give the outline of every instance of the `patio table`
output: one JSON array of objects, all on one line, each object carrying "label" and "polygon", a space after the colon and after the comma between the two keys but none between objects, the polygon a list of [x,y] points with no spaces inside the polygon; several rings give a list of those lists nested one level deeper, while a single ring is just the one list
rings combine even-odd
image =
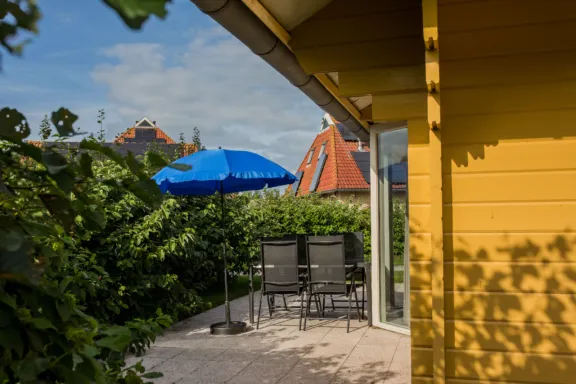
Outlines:
[{"label": "patio table", "polygon": [[[363,296],[363,304],[367,303],[367,308],[368,326],[372,326],[371,292],[371,263],[363,261],[347,260],[351,264],[345,264],[346,268],[356,268],[362,271],[363,282],[366,284],[366,296],[364,301],[364,294]],[[249,266],[249,319],[251,324],[254,324],[254,293],[253,278],[255,270],[261,270],[262,268],[261,264],[254,264]],[[298,265],[299,269],[306,271],[308,267],[307,265]]]}]

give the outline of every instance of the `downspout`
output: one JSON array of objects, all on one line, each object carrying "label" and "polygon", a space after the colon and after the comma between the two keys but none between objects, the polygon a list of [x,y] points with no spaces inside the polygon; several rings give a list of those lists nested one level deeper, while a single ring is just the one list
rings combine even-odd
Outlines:
[{"label": "downspout", "polygon": [[240,0],[191,0],[200,10],[212,18],[275,69],[321,108],[343,124],[353,134],[363,141],[370,141],[369,133],[314,76],[306,74],[289,48],[281,42],[249,8]]}]

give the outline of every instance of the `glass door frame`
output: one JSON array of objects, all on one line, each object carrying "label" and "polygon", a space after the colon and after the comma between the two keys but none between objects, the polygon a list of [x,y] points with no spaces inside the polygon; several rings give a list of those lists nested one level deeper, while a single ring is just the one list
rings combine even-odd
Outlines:
[{"label": "glass door frame", "polygon": [[[410,330],[409,326],[402,326],[384,322],[381,321],[382,314],[386,312],[386,308],[382,305],[381,284],[386,277],[381,276],[380,260],[381,244],[380,211],[385,208],[380,206],[379,191],[380,183],[379,179],[378,154],[378,134],[385,132],[406,128],[408,127],[407,122],[395,122],[391,123],[375,124],[370,127],[370,173],[371,195],[371,274],[372,281],[371,288],[371,296],[372,322],[374,326],[410,336]],[[405,270],[405,279],[407,287],[404,294],[405,301],[408,305],[404,315],[410,317],[409,298],[410,294],[409,269],[409,257],[405,258],[404,266]],[[408,249],[409,243],[404,246]]]}]

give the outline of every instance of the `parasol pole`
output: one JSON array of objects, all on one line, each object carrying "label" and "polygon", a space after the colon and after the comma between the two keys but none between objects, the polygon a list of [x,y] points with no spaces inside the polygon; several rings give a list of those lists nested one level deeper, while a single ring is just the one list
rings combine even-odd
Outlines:
[{"label": "parasol pole", "polygon": [[221,188],[220,192],[221,196],[221,224],[223,236],[223,250],[224,272],[225,298],[225,318],[227,327],[229,327],[231,320],[229,300],[228,293],[227,269],[226,246],[226,241],[225,218],[224,195],[222,181],[221,184]]}]

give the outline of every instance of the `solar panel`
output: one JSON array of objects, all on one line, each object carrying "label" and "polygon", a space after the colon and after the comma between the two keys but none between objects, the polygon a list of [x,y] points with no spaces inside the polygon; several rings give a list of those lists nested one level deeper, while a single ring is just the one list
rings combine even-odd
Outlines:
[{"label": "solar panel", "polygon": [[366,182],[370,185],[370,152],[351,152],[354,159],[355,160],[358,167],[362,173]]},{"label": "solar panel", "polygon": [[296,176],[297,180],[292,184],[292,190],[294,194],[295,195],[296,195],[304,172],[302,171],[298,171],[300,172],[297,172],[295,176]]},{"label": "solar panel", "polygon": [[390,165],[390,179],[392,183],[407,183],[407,162],[403,162],[399,163]]},{"label": "solar panel", "polygon": [[318,186],[320,177],[327,158],[327,154],[325,153],[320,156],[309,190],[310,192],[314,192]]},{"label": "solar panel", "polygon": [[336,126],[345,141],[354,141],[358,140],[358,137],[353,134],[347,129],[345,125],[341,123],[337,123]]}]

